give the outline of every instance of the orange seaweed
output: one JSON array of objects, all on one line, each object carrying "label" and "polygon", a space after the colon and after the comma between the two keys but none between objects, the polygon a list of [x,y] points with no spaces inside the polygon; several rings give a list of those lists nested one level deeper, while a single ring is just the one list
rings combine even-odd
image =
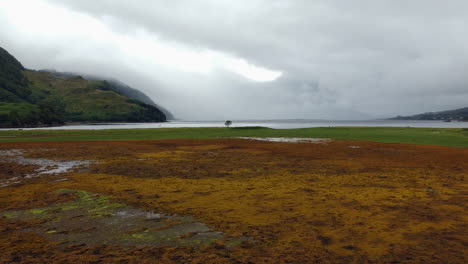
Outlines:
[{"label": "orange seaweed", "polygon": [[[71,199],[54,191],[61,189],[77,189],[109,196],[117,201],[146,210],[193,216],[229,237],[251,237],[253,241],[245,241],[233,248],[226,248],[221,241],[200,249],[181,247],[137,247],[77,245],[64,248],[40,235],[21,232],[27,227],[37,225],[34,221],[19,221],[1,218],[0,248],[3,253],[0,261],[4,263],[16,262],[33,263],[74,261],[78,263],[101,262],[158,263],[467,263],[466,246],[468,242],[467,189],[468,149],[431,146],[345,141],[333,141],[322,144],[260,142],[236,139],[219,140],[186,140],[87,142],[27,143],[0,144],[0,149],[24,149],[28,156],[55,159],[91,160],[96,161],[85,171],[27,179],[20,185],[0,188],[0,212],[37,208]],[[34,168],[0,161],[0,165],[12,170],[30,173]],[[57,182],[53,180],[64,177],[70,180]],[[3,172],[2,177],[8,177],[8,173]]]}]

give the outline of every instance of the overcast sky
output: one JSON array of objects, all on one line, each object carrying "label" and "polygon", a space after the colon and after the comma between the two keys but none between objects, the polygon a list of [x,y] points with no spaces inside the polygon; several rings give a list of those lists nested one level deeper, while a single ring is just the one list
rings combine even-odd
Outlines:
[{"label": "overcast sky", "polygon": [[0,12],[0,45],[19,59],[25,67],[33,69],[52,69],[103,75],[118,79],[144,92],[179,118],[188,120],[309,118],[314,119],[360,119],[412,114],[429,111],[446,110],[468,106],[468,1],[463,0],[243,0],[51,0],[2,0]]}]

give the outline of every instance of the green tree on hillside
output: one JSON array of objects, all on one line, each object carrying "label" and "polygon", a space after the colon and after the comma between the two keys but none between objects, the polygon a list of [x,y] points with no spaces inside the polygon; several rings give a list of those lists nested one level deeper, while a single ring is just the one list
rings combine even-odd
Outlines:
[{"label": "green tree on hillside", "polygon": [[40,111],[39,116],[39,120],[44,124],[48,125],[59,124],[63,124],[65,121],[65,115],[64,117],[65,109],[65,104],[62,100],[57,97],[52,96],[43,100],[38,104]]},{"label": "green tree on hillside", "polygon": [[25,111],[21,112],[16,110],[14,110],[9,113],[8,118],[9,123],[14,126],[25,127],[37,125],[39,121],[38,115],[36,111]]}]

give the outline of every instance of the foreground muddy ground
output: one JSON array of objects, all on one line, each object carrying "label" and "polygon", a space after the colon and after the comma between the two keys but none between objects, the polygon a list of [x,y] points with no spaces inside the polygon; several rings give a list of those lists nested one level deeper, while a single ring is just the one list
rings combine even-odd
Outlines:
[{"label": "foreground muddy ground", "polygon": [[356,141],[264,142],[249,139],[227,139],[223,140],[185,140],[25,143],[0,143],[0,263],[467,263],[468,231],[468,149],[437,146],[374,143]]}]

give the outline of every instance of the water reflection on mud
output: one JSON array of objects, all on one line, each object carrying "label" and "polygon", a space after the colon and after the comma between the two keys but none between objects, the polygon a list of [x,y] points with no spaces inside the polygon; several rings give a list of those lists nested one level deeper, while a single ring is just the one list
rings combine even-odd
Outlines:
[{"label": "water reflection on mud", "polygon": [[92,162],[84,160],[52,160],[40,158],[26,158],[23,156],[25,151],[20,149],[13,149],[9,150],[0,150],[0,161],[12,162],[17,163],[23,165],[33,165],[37,166],[33,173],[28,174],[24,174],[20,176],[14,176],[10,178],[0,179],[0,187],[4,187],[20,183],[25,179],[28,179],[36,177],[47,174],[59,174],[68,172],[78,167],[84,166],[88,166]]},{"label": "water reflection on mud", "polygon": [[260,141],[275,142],[296,143],[316,143],[318,144],[323,143],[327,143],[331,141],[331,139],[327,138],[301,138],[271,137],[267,137],[263,138],[259,137],[240,137],[243,139]]},{"label": "water reflection on mud", "polygon": [[42,219],[41,224],[23,231],[37,233],[45,236],[52,241],[57,241],[64,245],[83,243],[91,245],[124,245],[128,246],[137,245],[170,246],[187,246],[196,247],[210,244],[219,240],[223,240],[227,248],[235,246],[246,240],[246,237],[224,238],[223,232],[210,229],[207,225],[190,216],[183,216],[158,212],[145,211],[122,204],[114,202],[108,197],[97,194],[79,190],[64,190],[58,191],[62,195],[72,195],[78,197],[74,200],[64,203],[58,203],[46,207],[17,211],[7,211],[0,215],[12,219],[25,220]]}]

